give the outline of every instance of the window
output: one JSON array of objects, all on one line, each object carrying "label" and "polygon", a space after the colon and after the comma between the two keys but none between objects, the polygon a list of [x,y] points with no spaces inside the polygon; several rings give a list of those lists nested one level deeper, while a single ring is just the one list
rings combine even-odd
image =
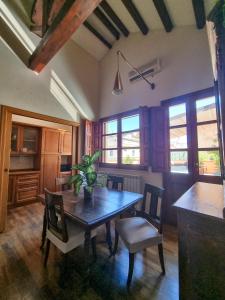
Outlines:
[{"label": "window", "polygon": [[218,133],[217,115],[216,108],[216,101],[215,96],[209,96],[207,97],[195,95],[192,98],[182,99],[178,102],[172,103],[168,106],[169,124],[169,153],[170,171],[173,173],[190,173],[200,180],[205,176],[215,176],[219,177],[221,175],[220,156]]},{"label": "window", "polygon": [[184,173],[188,173],[188,156],[187,137],[186,104],[182,103],[183,104],[174,105],[169,107],[169,130],[170,152],[170,168],[171,172]]},{"label": "window", "polygon": [[102,165],[109,165],[119,167],[134,167],[143,166],[143,160],[142,156],[141,145],[142,133],[145,128],[140,125],[143,118],[141,108],[136,110],[128,113],[124,113],[103,120],[101,120],[102,134],[101,133],[102,157]]},{"label": "window", "polygon": [[217,121],[216,108],[215,97],[209,97],[195,101],[196,108],[197,124],[197,141],[198,161],[197,165],[199,170],[199,175],[221,176],[220,165],[219,143],[218,140],[218,130]]}]

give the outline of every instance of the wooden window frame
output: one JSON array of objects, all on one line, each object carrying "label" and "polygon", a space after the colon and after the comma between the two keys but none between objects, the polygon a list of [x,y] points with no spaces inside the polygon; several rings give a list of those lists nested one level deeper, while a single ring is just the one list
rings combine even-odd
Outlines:
[{"label": "wooden window frame", "polygon": [[[99,120],[101,128],[101,134],[100,136],[101,142],[100,144],[102,145],[101,149],[102,151],[107,150],[117,150],[117,163],[114,164],[110,163],[106,163],[101,160],[99,164],[100,167],[110,168],[123,169],[143,170],[147,170],[148,166],[141,163],[142,161],[142,147],[143,147],[141,139],[142,131],[141,121],[142,113],[141,108],[137,108],[139,109],[136,109],[117,114],[104,118],[103,118]],[[123,164],[122,161],[122,150],[124,149],[140,149],[140,164]],[[122,147],[122,134],[127,133],[136,132],[139,131],[140,135],[140,146],[138,147]],[[129,130],[131,131],[123,131],[122,133],[122,119],[126,117],[136,116],[134,115],[139,115],[139,129]],[[117,134],[117,148],[103,148],[103,140],[104,136],[107,136],[114,135]],[[104,134],[103,127],[105,122],[114,121],[112,120],[117,120],[117,133]]]},{"label": "wooden window frame", "polygon": [[[215,93],[214,87],[190,93],[185,95],[179,96],[174,98],[161,101],[161,105],[166,108],[167,108],[168,128],[167,132],[168,146],[167,152],[168,154],[169,173],[173,174],[184,175],[192,174],[192,170],[199,167],[194,164],[199,160],[195,155],[197,155],[198,151],[211,151],[218,150],[220,155],[220,159],[222,158],[221,153],[221,139],[222,138],[218,137],[218,141],[219,143],[218,147],[212,148],[198,148],[197,141],[198,143],[197,136],[197,130],[195,134],[194,126],[197,129],[197,125],[200,125],[216,123],[218,128],[218,135],[221,135],[218,124],[219,124],[218,104],[218,100]],[[181,104],[185,102],[186,108],[186,125],[178,125],[178,127],[186,126],[187,130],[187,148],[181,149],[175,149],[175,151],[188,151],[188,173],[171,172],[170,153],[174,149],[170,149],[170,129],[177,126],[169,126],[169,107]],[[212,120],[201,122],[197,122],[196,106],[195,104],[197,99],[201,100],[203,98],[212,97],[210,96],[215,96],[216,100],[217,120]],[[200,175],[199,173],[198,178],[204,177],[204,180],[213,176],[209,175]],[[193,146],[197,150],[194,154]],[[219,178],[221,176],[214,176]],[[222,161],[221,164],[222,167]]]}]

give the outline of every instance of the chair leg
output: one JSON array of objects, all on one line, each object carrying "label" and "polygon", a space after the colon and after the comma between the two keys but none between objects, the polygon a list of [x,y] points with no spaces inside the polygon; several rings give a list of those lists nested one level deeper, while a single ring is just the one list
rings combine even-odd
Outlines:
[{"label": "chair leg", "polygon": [[108,245],[108,250],[109,248],[110,255],[112,255],[112,246],[111,231],[111,222],[109,221],[107,222],[106,223],[106,241]]},{"label": "chair leg", "polygon": [[131,282],[133,273],[134,263],[135,253],[129,253],[129,269],[127,281],[127,288],[129,289]]},{"label": "chair leg", "polygon": [[45,253],[44,264],[45,267],[47,264],[48,257],[49,255],[50,245],[50,241],[48,238],[47,240]]},{"label": "chair leg", "polygon": [[163,246],[161,242],[159,245],[158,243],[158,249],[160,262],[162,270],[163,276],[165,273],[165,266],[164,261]]},{"label": "chair leg", "polygon": [[119,234],[117,230],[115,228],[115,241],[114,248],[112,254],[115,255],[118,249]]},{"label": "chair leg", "polygon": [[95,262],[97,258],[96,243],[96,236],[95,236],[91,239],[92,251],[93,255]]},{"label": "chair leg", "polygon": [[46,208],[44,211],[43,220],[43,224],[42,235],[42,239],[40,249],[43,249],[45,243],[46,237],[47,226],[46,213]]}]

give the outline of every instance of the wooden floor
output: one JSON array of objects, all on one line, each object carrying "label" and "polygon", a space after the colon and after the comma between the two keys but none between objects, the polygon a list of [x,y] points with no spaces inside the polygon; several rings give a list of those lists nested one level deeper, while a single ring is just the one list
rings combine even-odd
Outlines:
[{"label": "wooden floor", "polygon": [[[39,250],[42,221],[43,208],[41,204],[37,203],[28,206],[14,209],[9,212],[7,231],[0,235],[0,299],[15,300],[42,299],[66,299],[70,300],[77,299],[144,299],[177,300],[178,294],[177,240],[176,231],[173,227],[165,227],[164,244],[166,267],[166,276],[160,276],[161,271],[157,251],[154,247],[136,255],[134,275],[130,294],[125,290],[128,266],[128,253],[121,241],[117,257],[108,259],[108,252],[105,244],[98,243],[97,247],[98,255],[98,262],[93,266],[92,279],[88,288],[84,287],[82,277],[76,269],[76,263],[73,261],[83,252],[81,248],[70,253],[70,257],[68,269],[63,268],[63,257],[53,245],[50,250],[50,254],[47,268],[43,268],[43,252]],[[100,231],[99,241],[102,239],[104,227]],[[79,262],[82,262],[82,258],[79,258]]]}]

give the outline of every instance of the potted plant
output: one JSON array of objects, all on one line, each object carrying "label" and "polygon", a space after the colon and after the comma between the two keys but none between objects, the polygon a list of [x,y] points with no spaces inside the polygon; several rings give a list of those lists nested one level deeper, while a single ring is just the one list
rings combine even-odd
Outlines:
[{"label": "potted plant", "polygon": [[72,175],[69,180],[69,183],[74,185],[74,193],[79,194],[82,185],[84,189],[84,198],[87,199],[91,199],[94,186],[96,186],[97,174],[94,168],[94,164],[100,156],[102,151],[98,150],[92,155],[84,155],[82,158],[82,162],[79,164],[72,166],[73,171],[74,170],[78,170],[79,174]]}]

